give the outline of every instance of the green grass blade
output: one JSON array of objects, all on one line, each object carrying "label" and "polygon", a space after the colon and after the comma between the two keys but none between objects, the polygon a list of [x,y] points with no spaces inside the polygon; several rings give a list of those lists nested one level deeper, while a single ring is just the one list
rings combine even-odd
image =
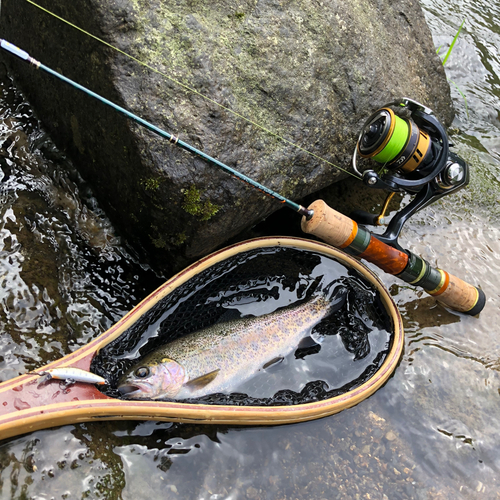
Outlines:
[{"label": "green grass blade", "polygon": [[445,65],[446,62],[451,53],[456,42],[460,33],[465,22],[465,19],[464,19],[461,24],[449,48],[443,60],[442,64]]},{"label": "green grass blade", "polygon": [[462,97],[465,103],[465,109],[467,117],[467,119],[469,119],[469,115],[468,110],[467,100],[465,96],[456,83],[450,79],[447,80],[452,83],[456,88]]}]

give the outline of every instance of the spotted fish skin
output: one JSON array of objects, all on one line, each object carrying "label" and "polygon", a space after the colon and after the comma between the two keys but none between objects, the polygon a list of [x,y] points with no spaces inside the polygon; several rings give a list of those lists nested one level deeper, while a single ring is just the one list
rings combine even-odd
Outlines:
[{"label": "spotted fish skin", "polygon": [[272,313],[257,317],[244,318],[224,323],[220,323],[187,335],[169,343],[148,355],[121,378],[118,388],[125,397],[133,399],[182,399],[202,396],[218,392],[228,392],[257,373],[265,364],[274,359],[284,357],[295,349],[302,338],[307,337],[316,324],[343,305],[347,292],[344,287],[337,287],[332,300],[323,294],[316,295],[309,301],[299,305],[287,307]]}]

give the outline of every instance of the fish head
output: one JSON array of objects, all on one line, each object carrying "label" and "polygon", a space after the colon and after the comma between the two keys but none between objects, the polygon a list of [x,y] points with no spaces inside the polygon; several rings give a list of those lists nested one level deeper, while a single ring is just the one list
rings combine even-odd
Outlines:
[{"label": "fish head", "polygon": [[185,380],[185,372],[183,367],[176,361],[166,358],[157,363],[143,363],[135,366],[120,379],[117,389],[122,395],[128,399],[151,399],[174,398],[178,393]]}]

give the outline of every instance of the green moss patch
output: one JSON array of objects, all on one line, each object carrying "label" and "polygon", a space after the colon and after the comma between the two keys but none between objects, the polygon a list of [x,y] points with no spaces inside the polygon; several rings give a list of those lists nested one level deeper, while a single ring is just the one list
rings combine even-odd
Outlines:
[{"label": "green moss patch", "polygon": [[206,221],[210,219],[219,211],[220,207],[212,203],[208,200],[202,201],[200,190],[193,185],[192,184],[184,193],[182,208],[188,213],[198,218],[203,221]]}]

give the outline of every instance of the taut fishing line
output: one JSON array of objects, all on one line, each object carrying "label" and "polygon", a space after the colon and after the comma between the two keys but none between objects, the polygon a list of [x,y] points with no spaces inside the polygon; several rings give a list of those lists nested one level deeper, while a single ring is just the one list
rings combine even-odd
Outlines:
[{"label": "taut fishing line", "polygon": [[169,80],[174,83],[216,105],[222,109],[247,122],[276,138],[327,164],[358,179],[359,176],[346,169],[343,168],[289,140],[239,113],[225,106],[185,84],[173,78],[167,74],[142,61],[130,54],[109,43],[78,26],[52,12],[31,0],[25,0],[30,4],[88,36],[143,66]]}]

